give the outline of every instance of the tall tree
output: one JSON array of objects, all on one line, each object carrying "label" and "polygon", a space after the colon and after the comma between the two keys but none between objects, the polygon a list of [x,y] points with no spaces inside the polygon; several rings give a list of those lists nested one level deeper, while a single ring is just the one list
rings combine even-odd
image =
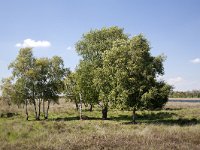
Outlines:
[{"label": "tall tree", "polygon": [[[29,102],[34,104],[35,112],[35,116],[37,117],[36,103],[35,100],[35,75],[36,75],[34,71],[35,58],[33,57],[32,50],[31,48],[21,48],[17,57],[9,66],[12,70],[13,76],[15,79],[16,80],[21,79],[19,80],[23,80],[24,84],[24,87],[27,91],[26,95],[29,99]],[[26,98],[25,101],[26,107],[28,103],[28,99]]]},{"label": "tall tree", "polygon": [[[63,82],[65,74],[67,70],[68,69],[64,68],[64,64],[62,58],[57,56],[55,56],[50,59],[46,58],[40,58],[36,59],[35,63],[35,67],[34,69],[36,74],[35,78],[36,82],[35,89],[36,89],[36,93],[35,95],[37,99],[38,103],[38,113],[37,120],[41,119],[40,118],[41,112],[41,103],[43,107],[43,111],[44,119],[48,119],[48,115],[50,104],[51,103],[58,103],[59,98],[59,94],[64,90],[64,84]],[[45,108],[45,102],[47,102],[47,107],[45,111]]]},{"label": "tall tree", "polygon": [[46,112],[45,119],[48,119],[48,114],[50,103],[58,103],[59,97],[59,93],[60,95],[63,91],[64,93],[64,79],[66,75],[69,71],[69,69],[64,67],[64,63],[61,57],[57,56],[55,56],[50,59],[50,64],[49,71],[47,75],[48,78],[46,80],[46,85],[44,93],[44,98],[47,102],[47,107]]},{"label": "tall tree", "polygon": [[38,107],[37,120],[40,120],[41,108],[41,102],[43,106],[43,113],[45,118],[45,94],[47,91],[48,74],[49,74],[50,63],[48,58],[37,58],[35,62],[35,66],[34,70],[36,74],[35,79],[37,81],[35,86],[37,93],[35,94],[38,101]]},{"label": "tall tree", "polygon": [[[150,47],[148,42],[142,35],[138,35],[129,40],[117,40],[111,50],[105,52],[103,56],[103,66],[102,71],[104,78],[109,79],[108,83],[110,87],[106,92],[102,92],[103,96],[112,99],[112,104],[121,107],[127,107],[133,109],[133,121],[135,124],[136,110],[149,107],[149,103],[156,104],[155,101],[159,100],[161,104],[157,106],[162,106],[167,100],[170,91],[170,87],[163,82],[159,82],[156,77],[159,75],[163,75],[164,73],[163,63],[164,57],[162,56],[155,57],[151,55],[150,51]],[[97,84],[104,82],[105,80],[98,80]],[[102,90],[106,87],[100,86]],[[163,91],[162,95],[158,91]],[[147,102],[143,101],[149,101],[147,106]],[[156,105],[154,105],[150,108],[152,108]],[[164,99],[162,102],[162,97]]]},{"label": "tall tree", "polygon": [[[86,68],[90,68],[92,69],[87,69],[85,70],[89,70],[84,72],[84,76],[88,76],[92,80],[86,80],[84,81],[87,86],[94,87],[95,73],[98,69],[103,67],[102,58],[104,52],[111,49],[113,45],[113,42],[117,40],[118,39],[128,39],[128,35],[124,34],[123,29],[116,27],[111,27],[109,28],[103,28],[99,30],[92,30],[88,33],[84,34],[81,40],[76,43],[76,49],[79,55],[81,55],[83,59],[81,64],[88,65],[88,67],[85,67],[83,70]],[[109,102],[101,99],[102,113],[102,117],[103,119],[107,119],[107,115],[108,105]],[[88,88],[84,85],[81,89],[82,93],[85,93],[85,97],[89,97],[91,101],[92,100],[96,99],[96,94],[98,95],[100,91],[97,88],[97,93],[92,96],[94,96],[92,99],[91,95],[87,96],[86,95]],[[88,92],[89,95],[92,92]]]}]

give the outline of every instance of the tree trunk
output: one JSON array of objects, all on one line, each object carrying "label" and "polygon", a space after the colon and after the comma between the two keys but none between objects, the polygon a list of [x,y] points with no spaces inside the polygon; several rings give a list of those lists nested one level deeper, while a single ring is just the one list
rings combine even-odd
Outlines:
[{"label": "tree trunk", "polygon": [[79,108],[78,103],[75,101],[76,109],[78,112]]},{"label": "tree trunk", "polygon": [[105,120],[107,119],[107,115],[108,109],[109,108],[105,107],[102,109],[102,119]]},{"label": "tree trunk", "polygon": [[80,104],[79,108],[80,120],[82,120],[82,104]]},{"label": "tree trunk", "polygon": [[35,94],[34,83],[32,89],[33,87],[33,89],[32,93],[33,91],[32,95],[34,107],[35,113],[35,118],[37,121],[37,111],[35,98]]},{"label": "tree trunk", "polygon": [[85,110],[87,109],[88,105],[88,104],[84,102]]},{"label": "tree trunk", "polygon": [[45,120],[45,102],[43,98],[43,114]]},{"label": "tree trunk", "polygon": [[82,97],[80,93],[79,92],[80,102],[79,110],[80,112],[80,120],[82,120]]},{"label": "tree trunk", "polygon": [[90,104],[90,108],[89,111],[92,112],[93,108],[93,106],[94,105]]},{"label": "tree trunk", "polygon": [[45,119],[48,119],[48,114],[50,103],[49,99],[48,101],[47,110],[46,112]]},{"label": "tree trunk", "polygon": [[132,118],[133,120],[133,124],[136,124],[136,108],[134,106],[133,110],[133,114]]},{"label": "tree trunk", "polygon": [[40,120],[41,108],[41,99],[39,99],[38,106],[38,115],[36,120]]},{"label": "tree trunk", "polygon": [[28,103],[26,98],[25,103],[25,109],[26,115],[26,119],[27,121],[29,117],[28,114],[27,103]]},{"label": "tree trunk", "polygon": [[35,115],[35,119],[37,119],[37,111],[35,99],[33,103],[34,105]]}]

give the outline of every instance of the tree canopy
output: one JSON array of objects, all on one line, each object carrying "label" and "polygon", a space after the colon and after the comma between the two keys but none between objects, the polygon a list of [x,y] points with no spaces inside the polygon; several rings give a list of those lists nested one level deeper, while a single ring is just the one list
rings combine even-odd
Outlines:
[{"label": "tree canopy", "polygon": [[[92,30],[89,32],[83,35],[81,40],[76,43],[76,49],[79,55],[82,56],[82,60],[79,65],[78,68],[79,76],[83,71],[84,76],[89,78],[89,81],[86,77],[84,81],[81,81],[86,85],[81,86],[81,92],[86,94],[84,94],[83,98],[88,98],[91,100],[89,101],[94,101],[100,103],[102,107],[102,117],[106,119],[107,117],[107,109],[109,101],[105,99],[101,99],[100,90],[100,89],[94,87],[96,86],[95,81],[97,76],[95,75],[98,70],[98,69],[103,67],[103,63],[102,58],[104,52],[111,49],[113,45],[113,42],[119,39],[123,39],[127,41],[128,37],[124,32],[123,29],[115,26],[116,27],[104,28],[103,28],[99,30]],[[90,92],[87,91],[89,90]]]},{"label": "tree canopy", "polygon": [[29,104],[33,104],[35,113],[35,118],[39,121],[41,113],[41,107],[42,105],[43,115],[47,120],[50,103],[58,103],[59,98],[59,94],[64,93],[69,100],[75,102],[77,108],[78,110],[78,104],[83,102],[85,106],[90,105],[90,111],[92,111],[93,106],[98,104],[102,110],[102,119],[107,119],[107,113],[109,108],[115,108],[133,110],[133,120],[135,123],[136,111],[142,109],[161,109],[167,101],[172,87],[163,81],[157,79],[164,74],[164,68],[163,63],[166,59],[165,55],[153,56],[150,51],[151,49],[148,40],[141,34],[131,37],[124,33],[123,29],[115,26],[113,27],[92,30],[87,33],[83,34],[82,38],[76,43],[76,51],[82,58],[76,68],[73,72],[64,67],[64,62],[61,57],[55,56],[51,58],[37,58],[33,56],[32,48],[22,48],[16,58],[9,66],[12,71],[12,76],[1,81],[2,97],[6,100],[8,104],[14,103],[18,105],[25,105],[27,121],[29,116],[27,106]]},{"label": "tree canopy", "polygon": [[[64,89],[64,85],[63,81],[65,76],[65,74],[68,69],[64,68],[64,63],[61,57],[55,56],[50,59],[48,58],[35,58],[32,53],[32,48],[21,48],[16,59],[9,66],[12,70],[12,77],[3,80],[2,90],[3,92],[3,96],[15,103],[19,104],[25,104],[26,108],[27,121],[28,119],[28,115],[27,104],[33,104],[35,112],[35,117],[38,121],[40,119],[41,109],[41,104],[43,101],[43,114],[45,119],[49,118],[48,117],[48,113],[49,107],[50,102],[54,102],[58,103],[59,95]],[[47,109],[45,112],[45,102],[47,102]]]},{"label": "tree canopy", "polygon": [[[111,103],[112,104],[117,107],[126,108],[132,108],[134,115],[137,109],[161,108],[167,101],[167,100],[171,87],[162,81],[157,81],[157,76],[165,74],[164,73],[163,63],[164,57],[160,56],[155,57],[151,55],[149,43],[143,35],[139,35],[127,40],[118,40],[113,43],[113,47],[109,50],[105,51],[103,55],[103,67],[99,70],[98,77],[97,84],[101,90],[101,94],[104,98],[108,98]],[[104,86],[101,84],[106,84]]]},{"label": "tree canopy", "polygon": [[[109,106],[116,107],[131,109],[132,107],[134,114],[137,109],[150,109],[161,108],[167,101],[171,86],[167,85],[164,81],[157,80],[157,77],[164,74],[163,62],[166,58],[162,55],[156,57],[151,55],[149,42],[147,40],[142,34],[129,38],[125,33],[124,35],[123,29],[116,27],[112,27],[108,28],[103,28],[99,30],[92,30],[88,33],[84,34],[81,40],[77,42],[76,47],[78,54],[82,56],[82,60],[80,63],[76,72],[79,72],[78,76],[80,77],[79,79],[83,84],[79,88],[82,93],[86,93],[91,96],[85,96],[91,100],[95,98],[90,95],[96,91],[98,97],[98,101],[102,108],[102,116],[105,120],[107,117],[107,111]],[[82,78],[84,74],[86,78]],[[87,92],[92,90],[93,92]],[[91,88],[89,91],[88,87]]]}]

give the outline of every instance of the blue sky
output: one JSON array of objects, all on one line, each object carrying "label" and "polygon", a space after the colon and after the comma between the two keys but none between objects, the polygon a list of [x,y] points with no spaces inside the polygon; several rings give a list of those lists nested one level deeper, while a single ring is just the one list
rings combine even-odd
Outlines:
[{"label": "blue sky", "polygon": [[33,52],[36,57],[51,57],[55,55],[61,56],[65,62],[65,66],[74,69],[79,60],[74,48],[74,44],[81,39],[82,34],[87,32],[92,29],[98,29],[103,27],[118,26],[124,28],[124,31],[132,36],[143,33],[152,45],[151,53],[156,56],[163,53],[168,57],[164,64],[165,68],[165,74],[162,79],[175,86],[175,90],[187,90],[200,89],[200,46],[198,45],[200,41],[200,0],[194,0],[121,0],[37,0],[0,0],[0,78],[7,77],[12,74],[7,67],[16,57],[20,48],[21,47],[32,44],[35,47]]}]

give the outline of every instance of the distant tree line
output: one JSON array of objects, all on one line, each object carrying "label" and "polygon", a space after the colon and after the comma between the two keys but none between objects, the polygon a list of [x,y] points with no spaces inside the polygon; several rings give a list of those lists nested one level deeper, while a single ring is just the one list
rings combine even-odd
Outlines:
[{"label": "distant tree line", "polygon": [[158,80],[157,77],[164,74],[163,62],[166,58],[162,55],[156,56],[152,56],[150,52],[150,45],[146,38],[140,34],[131,38],[126,34],[125,34],[123,29],[116,27],[111,27],[109,28],[103,28],[99,30],[92,30],[82,36],[81,40],[76,43],[76,51],[82,58],[76,68],[73,72],[66,68],[64,68],[63,60],[57,56],[50,58],[36,58],[33,56],[31,48],[24,48],[20,49],[18,56],[9,66],[12,70],[12,76],[2,80],[1,88],[2,92],[2,98],[10,104],[14,103],[18,105],[25,104],[26,118],[28,121],[28,114],[27,105],[33,105],[35,112],[35,118],[39,121],[41,113],[41,107],[42,107],[44,118],[47,120],[50,103],[57,103],[59,99],[59,94],[64,94],[67,99],[76,104],[77,109],[81,108],[82,103],[90,107],[90,112],[96,104],[102,108],[102,119],[107,119],[107,115],[109,108],[114,108],[132,110],[133,114],[133,121],[135,124],[136,112],[138,110],[148,109],[150,110],[162,108],[168,100],[168,97],[172,87],[163,81]]},{"label": "distant tree line", "polygon": [[174,98],[200,98],[200,90],[193,90],[191,91],[172,91],[169,96],[169,97]]}]

